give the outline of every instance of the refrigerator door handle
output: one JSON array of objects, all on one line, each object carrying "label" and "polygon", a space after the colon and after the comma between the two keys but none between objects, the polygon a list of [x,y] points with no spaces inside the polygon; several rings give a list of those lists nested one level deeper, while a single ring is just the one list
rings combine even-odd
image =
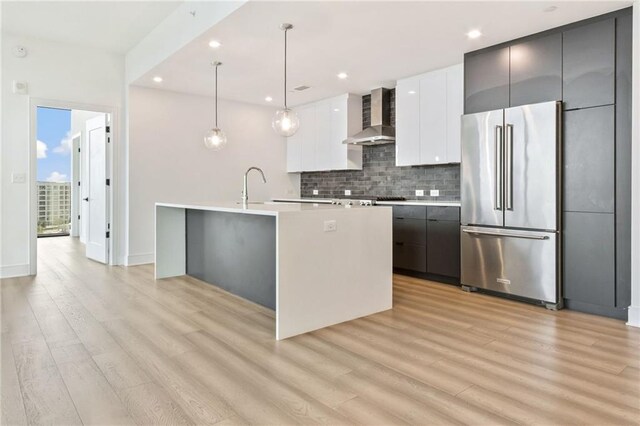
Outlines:
[{"label": "refrigerator door handle", "polygon": [[497,124],[494,131],[495,153],[495,210],[502,210],[503,192],[503,127]]},{"label": "refrigerator door handle", "polygon": [[546,235],[534,234],[528,234],[511,232],[507,233],[503,232],[497,232],[488,230],[468,229],[463,228],[462,232],[473,235],[484,235],[502,237],[508,237],[528,239],[537,240],[546,240],[550,237]]},{"label": "refrigerator door handle", "polygon": [[513,124],[506,124],[505,135],[506,140],[505,147],[505,183],[506,205],[506,210],[513,210]]}]

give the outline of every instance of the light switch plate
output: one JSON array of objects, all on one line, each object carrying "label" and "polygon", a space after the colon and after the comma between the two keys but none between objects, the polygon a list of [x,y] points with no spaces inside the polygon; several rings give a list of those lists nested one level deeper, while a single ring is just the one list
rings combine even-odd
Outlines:
[{"label": "light switch plate", "polygon": [[430,196],[434,197],[438,197],[439,195],[439,190],[435,189],[434,190],[430,190]]},{"label": "light switch plate", "polygon": [[28,94],[28,84],[27,82],[19,81],[14,80],[12,83],[12,89],[14,94],[20,94],[24,95]]},{"label": "light switch plate", "polygon": [[316,189],[313,190],[313,195],[318,195],[319,193],[320,192]]},{"label": "light switch plate", "polygon": [[424,196],[424,190],[415,190],[415,196]]},{"label": "light switch plate", "polygon": [[11,182],[14,183],[25,183],[26,181],[26,173],[15,173],[15,172],[11,174]]},{"label": "light switch plate", "polygon": [[350,196],[351,194],[351,190],[345,190],[344,193],[344,195]]},{"label": "light switch plate", "polygon": [[328,221],[324,221],[324,232],[335,232],[337,229],[337,224],[336,220],[326,220]]}]

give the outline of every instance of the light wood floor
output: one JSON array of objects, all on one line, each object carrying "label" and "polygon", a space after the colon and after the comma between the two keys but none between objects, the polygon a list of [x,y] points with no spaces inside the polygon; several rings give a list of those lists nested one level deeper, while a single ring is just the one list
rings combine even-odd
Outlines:
[{"label": "light wood floor", "polygon": [[273,313],[189,277],[154,281],[151,267],[106,267],[83,258],[81,245],[68,237],[39,240],[39,276],[2,280],[2,424],[221,424],[287,424],[306,423],[387,425],[396,424],[638,424],[640,420],[640,330],[627,327],[622,322],[568,311],[553,312],[524,304],[461,291],[454,287],[396,275],[393,310],[276,343]]}]

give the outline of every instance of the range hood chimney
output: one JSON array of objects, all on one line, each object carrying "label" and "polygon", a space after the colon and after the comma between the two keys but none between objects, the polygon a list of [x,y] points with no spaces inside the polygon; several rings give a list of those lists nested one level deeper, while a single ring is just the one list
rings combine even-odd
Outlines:
[{"label": "range hood chimney", "polygon": [[395,128],[391,126],[390,89],[382,88],[378,88],[371,91],[371,126],[343,141],[344,144],[365,145],[374,145],[391,143],[395,143]]}]

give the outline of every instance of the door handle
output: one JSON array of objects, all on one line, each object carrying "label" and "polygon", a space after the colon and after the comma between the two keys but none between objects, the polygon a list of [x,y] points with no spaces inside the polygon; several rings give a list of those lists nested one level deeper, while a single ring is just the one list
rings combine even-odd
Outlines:
[{"label": "door handle", "polygon": [[506,124],[506,129],[505,160],[506,164],[505,169],[505,182],[506,204],[506,210],[513,210],[513,124]]},{"label": "door handle", "polygon": [[89,198],[87,197],[82,199],[84,200],[82,201],[84,201],[88,202],[89,200]]},{"label": "door handle", "polygon": [[462,229],[462,232],[473,235],[484,235],[502,237],[508,237],[528,239],[539,240],[545,240],[549,238],[548,236],[544,235],[513,233],[506,233],[487,231],[474,230],[466,229]]},{"label": "door handle", "polygon": [[494,131],[495,153],[495,210],[502,210],[503,192],[503,129],[501,125],[496,125]]}]

